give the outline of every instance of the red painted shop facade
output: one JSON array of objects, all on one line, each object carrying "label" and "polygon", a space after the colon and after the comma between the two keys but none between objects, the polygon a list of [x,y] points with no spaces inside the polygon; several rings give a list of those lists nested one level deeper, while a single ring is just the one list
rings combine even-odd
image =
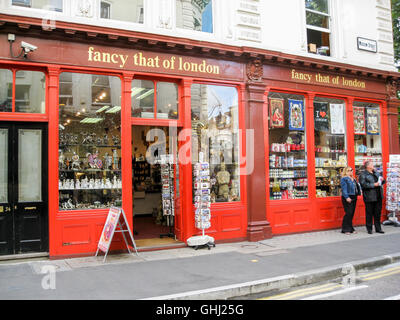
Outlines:
[{"label": "red painted shop facade", "polygon": [[[55,30],[42,30],[39,20],[0,15],[0,90],[0,146],[3,154],[0,166],[0,254],[5,255],[32,252],[48,252],[51,258],[94,254],[110,206],[122,206],[141,250],[182,246],[189,237],[200,233],[195,224],[193,164],[198,161],[198,154],[201,150],[210,164],[211,227],[205,231],[219,242],[266,240],[274,235],[340,227],[343,214],[337,182],[340,169],[348,165],[356,169],[368,158],[384,169],[390,153],[399,153],[396,91],[399,74],[334,64],[243,47],[234,47],[154,35],[145,38],[139,33],[105,29],[59,22]],[[162,203],[163,175],[156,160],[161,155],[171,155],[171,188],[174,200],[167,215]],[[14,58],[22,40],[39,48],[23,58]],[[355,219],[356,224],[364,224],[363,208],[360,204]],[[9,33],[17,35],[11,51],[7,37]],[[123,248],[121,239],[117,238],[112,248],[116,250]]]}]

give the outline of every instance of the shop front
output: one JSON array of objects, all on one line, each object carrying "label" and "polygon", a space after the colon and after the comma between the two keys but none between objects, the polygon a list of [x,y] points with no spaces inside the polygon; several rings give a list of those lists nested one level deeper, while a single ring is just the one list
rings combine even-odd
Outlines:
[{"label": "shop front", "polygon": [[[123,208],[141,250],[184,245],[187,238],[202,232],[195,225],[192,166],[198,161],[199,152],[203,152],[210,167],[211,226],[206,232],[218,241],[247,239],[247,226],[246,177],[242,174],[245,142],[243,65],[238,62],[180,54],[176,49],[172,52],[114,46],[59,40],[17,35],[17,40],[35,44],[39,49],[29,55],[29,59],[10,59],[10,48],[4,45],[0,49],[0,128],[2,160],[0,166],[2,247],[0,254],[17,254],[31,252],[48,252],[52,258],[93,254],[95,251],[109,208],[114,206]],[[122,239],[116,238],[110,250],[124,249]],[[0,41],[7,45],[7,34],[0,34]]]},{"label": "shop front", "polygon": [[[338,68],[323,68],[320,72],[315,66],[307,68],[304,64],[287,67],[278,67],[270,65],[264,67],[264,82],[266,86],[265,120],[268,124],[265,129],[266,143],[266,182],[269,189],[267,203],[267,219],[271,224],[273,234],[282,234],[334,228],[340,228],[344,211],[341,201],[340,179],[343,170],[350,166],[358,177],[366,160],[372,161],[377,169],[385,174],[389,155],[397,150],[395,131],[389,130],[388,99],[386,82],[380,77],[372,77],[367,72]],[[354,220],[355,225],[365,225],[365,207],[360,196]]]}]

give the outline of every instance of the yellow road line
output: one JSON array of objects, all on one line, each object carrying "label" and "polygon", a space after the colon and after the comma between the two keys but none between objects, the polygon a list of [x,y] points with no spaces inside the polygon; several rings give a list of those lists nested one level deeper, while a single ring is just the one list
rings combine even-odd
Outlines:
[{"label": "yellow road line", "polygon": [[337,288],[343,286],[333,283],[329,283],[323,285],[310,288],[302,289],[297,290],[286,293],[273,296],[259,299],[257,300],[281,300],[290,299],[315,293],[330,291]]},{"label": "yellow road line", "polygon": [[372,272],[362,275],[360,275],[361,278],[372,277],[370,276],[378,275],[384,273],[391,272],[393,270],[400,270],[400,269],[399,265],[398,267],[394,267],[378,271],[374,272]]},{"label": "yellow road line", "polygon": [[379,275],[377,275],[369,277],[364,278],[363,280],[367,281],[372,280],[373,280],[385,277],[396,274],[400,273],[400,268],[399,270],[395,270],[390,272],[385,272]]}]

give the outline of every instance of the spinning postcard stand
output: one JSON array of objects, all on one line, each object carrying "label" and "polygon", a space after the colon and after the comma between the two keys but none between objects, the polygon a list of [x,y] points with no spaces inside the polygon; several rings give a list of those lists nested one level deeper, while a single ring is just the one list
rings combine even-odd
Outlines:
[{"label": "spinning postcard stand", "polygon": [[174,168],[173,155],[161,155],[161,159],[159,161],[161,168],[162,194],[162,201],[163,215],[166,219],[167,225],[169,228],[169,232],[166,234],[161,234],[159,238],[168,237],[174,237],[174,220],[175,210],[174,212],[175,205],[174,201],[175,197],[174,188]]},{"label": "spinning postcard stand", "polygon": [[127,247],[129,253],[132,253],[129,247],[128,241],[125,235],[126,232],[128,232],[133,246],[137,256],[138,254],[135,242],[132,234],[129,228],[125,214],[122,208],[118,208],[112,207],[110,209],[99,241],[97,250],[95,256],[97,257],[99,250],[103,251],[105,254],[103,261],[104,264],[115,232],[122,233],[123,238]]},{"label": "spinning postcard stand", "polygon": [[210,176],[209,163],[203,161],[203,153],[199,152],[199,162],[195,166],[194,171],[193,169],[195,196],[194,201],[196,210],[195,213],[195,224],[197,228],[202,230],[202,236],[194,236],[187,239],[187,244],[196,250],[202,247],[206,247],[210,250],[211,246],[215,247],[214,238],[205,234],[205,229],[211,228],[211,213],[210,209],[211,205],[210,184]]},{"label": "spinning postcard stand", "polygon": [[393,225],[400,228],[400,223],[395,214],[400,212],[400,155],[390,155],[390,161],[387,166],[387,176],[386,209],[390,212],[388,216],[388,220],[384,221],[382,225]]}]

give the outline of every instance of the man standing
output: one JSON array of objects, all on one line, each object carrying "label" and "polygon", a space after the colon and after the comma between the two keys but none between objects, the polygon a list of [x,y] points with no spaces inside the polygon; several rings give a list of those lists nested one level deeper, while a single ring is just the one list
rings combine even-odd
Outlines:
[{"label": "man standing", "polygon": [[383,195],[383,190],[382,185],[386,182],[380,174],[374,169],[374,164],[370,161],[366,161],[364,165],[366,169],[360,174],[359,181],[362,188],[363,194],[363,198],[365,203],[366,211],[366,226],[368,234],[372,234],[372,223],[374,223],[376,233],[385,233],[382,230],[380,221],[381,219],[381,215]]}]

